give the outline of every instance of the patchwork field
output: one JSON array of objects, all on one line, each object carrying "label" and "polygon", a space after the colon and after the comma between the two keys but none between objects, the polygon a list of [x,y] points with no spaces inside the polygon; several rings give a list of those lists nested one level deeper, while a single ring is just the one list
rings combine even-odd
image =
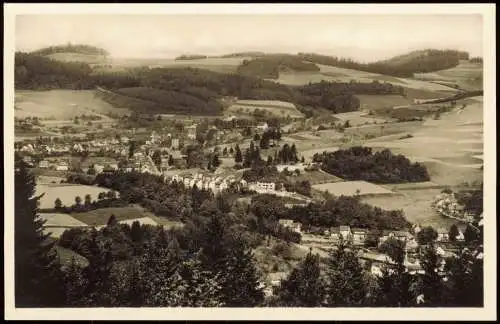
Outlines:
[{"label": "patchwork field", "polygon": [[370,83],[374,81],[384,82],[388,82],[398,86],[402,86],[411,89],[418,89],[435,92],[445,91],[446,92],[454,90],[448,86],[443,85],[421,80],[395,77],[378,74],[356,70],[349,69],[317,64],[320,69],[320,72],[309,72],[289,73],[291,72],[280,73],[280,75],[276,82],[289,85],[302,85],[312,83],[321,82],[322,80],[332,82],[349,82],[353,80],[363,83]]},{"label": "patchwork field", "polygon": [[90,194],[93,201],[95,200],[100,192],[108,192],[109,189],[95,186],[91,186],[67,184],[40,184],[36,186],[36,194],[39,195],[44,194],[40,200],[40,208],[45,209],[54,208],[54,203],[57,198],[61,199],[63,205],[70,206],[74,204],[76,196],[80,196],[83,202],[85,195]]},{"label": "patchwork field", "polygon": [[399,95],[356,95],[360,101],[360,110],[371,111],[375,111],[377,110],[390,108],[398,106],[408,105],[412,103],[412,100]]},{"label": "patchwork field", "polygon": [[431,206],[431,203],[435,197],[440,193],[442,189],[422,189],[418,190],[411,189],[407,190],[396,190],[397,194],[392,196],[376,197],[377,196],[362,198],[363,202],[385,209],[399,210],[399,209],[403,210],[408,221],[425,226],[432,226],[436,229],[443,227],[447,229],[456,222],[452,219],[446,218],[435,212]]},{"label": "patchwork field", "polygon": [[466,61],[462,61],[458,66],[449,69],[428,73],[423,73],[415,74],[415,78],[447,84],[451,86],[456,85],[465,90],[480,90],[484,87],[482,82],[483,74],[483,65]]},{"label": "patchwork field", "polygon": [[67,120],[83,114],[88,114],[98,115],[105,119],[110,119],[102,114],[111,113],[116,113],[120,114],[125,112],[124,110],[115,108],[111,105],[102,100],[96,96],[94,90],[83,90],[79,91],[65,90],[50,90],[48,91],[16,91],[15,98],[15,117],[22,118],[33,116],[58,120]]},{"label": "patchwork field", "polygon": [[269,114],[281,117],[285,116],[289,116],[293,118],[300,118],[304,115],[296,108],[294,104],[286,102],[279,101],[263,100],[239,100],[226,109],[226,113],[233,114],[252,114],[257,109],[265,111]]},{"label": "patchwork field", "polygon": [[[403,154],[412,160],[421,162],[427,166],[433,182],[444,185],[454,185],[466,181],[482,180],[482,161],[473,157],[481,154],[483,149],[483,128],[482,124],[483,114],[482,103],[476,100],[474,102],[468,101],[468,105],[462,110],[454,110],[448,113],[442,114],[440,119],[436,120],[432,119],[427,120],[417,129],[407,130],[414,137],[402,139],[377,138],[366,141],[363,145],[375,148],[388,148],[395,153]],[[457,106],[462,106],[460,101]]]},{"label": "patchwork field", "polygon": [[344,182],[327,183],[314,185],[311,187],[316,190],[323,191],[327,191],[332,194],[336,196],[352,196],[356,194],[359,189],[359,195],[363,196],[368,195],[391,195],[394,193],[387,188],[364,181],[346,181]]},{"label": "patchwork field", "polygon": [[53,238],[57,239],[63,234],[65,230],[75,227],[85,227],[88,225],[67,214],[59,213],[40,213],[40,218],[46,221],[44,225],[43,231],[45,235],[49,234]]},{"label": "patchwork field", "polygon": [[389,118],[381,118],[370,116],[365,112],[361,111],[350,112],[336,114],[333,116],[342,122],[348,121],[351,126],[356,126],[368,124],[381,124],[392,120]]},{"label": "patchwork field", "polygon": [[106,225],[111,215],[115,215],[118,222],[125,223],[130,223],[136,220],[143,219],[143,223],[159,224],[165,226],[182,226],[181,222],[171,221],[165,218],[157,216],[149,212],[138,206],[129,206],[127,207],[119,207],[103,208],[82,213],[73,213],[71,216],[80,221],[88,225],[95,226]]}]

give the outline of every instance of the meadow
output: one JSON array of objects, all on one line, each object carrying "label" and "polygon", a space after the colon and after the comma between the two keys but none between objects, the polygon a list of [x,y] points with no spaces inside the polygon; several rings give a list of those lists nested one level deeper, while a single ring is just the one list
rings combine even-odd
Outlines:
[{"label": "meadow", "polygon": [[110,113],[123,114],[125,111],[115,108],[98,97],[93,90],[80,90],[76,91],[70,90],[60,90],[38,91],[18,90],[15,94],[15,104],[17,108],[15,111],[15,117],[24,118],[28,116],[51,119],[51,123],[56,123],[60,120],[68,120],[83,114],[90,115],[98,115],[105,119],[109,119],[105,114]]},{"label": "meadow", "polygon": [[[465,181],[469,182],[482,179],[482,161],[473,157],[483,152],[483,128],[482,124],[483,114],[482,104],[477,98],[472,101],[468,99],[465,109],[458,109],[442,114],[438,120],[430,119],[425,121],[417,128],[405,130],[413,136],[405,139],[389,138],[376,138],[366,141],[363,145],[375,148],[388,148],[395,153],[403,154],[412,160],[423,163],[428,169],[433,182],[444,185],[454,185]],[[461,107],[462,102],[458,101],[457,107]]]},{"label": "meadow", "polygon": [[409,222],[422,225],[420,226],[431,226],[437,229],[442,227],[448,229],[455,221],[440,215],[431,207],[431,203],[436,196],[440,193],[442,189],[420,189],[418,190],[412,189],[406,190],[396,190],[397,194],[392,196],[376,197],[377,196],[367,197],[363,197],[361,201],[385,209],[390,209],[395,210],[399,209],[403,210],[405,217]]},{"label": "meadow", "polygon": [[58,198],[62,201],[62,205],[69,206],[75,204],[75,197],[79,195],[83,202],[84,196],[90,193],[92,200],[97,200],[98,194],[101,192],[108,192],[110,189],[93,186],[80,185],[68,184],[38,184],[36,187],[36,194],[39,195],[43,194],[40,200],[40,209],[47,209],[54,208],[54,201]]},{"label": "meadow", "polygon": [[317,64],[320,69],[319,72],[312,71],[310,72],[282,72],[276,82],[289,85],[295,85],[295,86],[324,81],[333,82],[349,82],[354,81],[362,83],[370,83],[374,81],[391,83],[397,86],[402,86],[406,89],[413,89],[422,90],[430,92],[447,92],[454,91],[454,89],[448,86],[420,80],[416,79],[402,78],[389,76],[373,73],[350,69]]},{"label": "meadow", "polygon": [[445,84],[456,85],[465,90],[471,91],[476,90],[481,90],[483,87],[482,81],[483,75],[483,65],[466,61],[462,61],[458,66],[449,69],[428,73],[423,73],[415,74],[415,78],[428,81],[433,81]]},{"label": "meadow", "polygon": [[364,181],[344,181],[342,182],[327,183],[314,185],[311,187],[316,190],[323,191],[327,191],[332,194],[336,196],[352,196],[356,194],[359,189],[359,195],[363,196],[368,195],[391,195],[394,193],[392,191],[382,186],[377,185]]},{"label": "meadow", "polygon": [[269,114],[280,117],[289,116],[293,118],[300,118],[304,116],[295,106],[294,104],[286,102],[279,101],[265,100],[238,100],[233,104],[226,109],[226,113],[233,114],[250,114],[254,113],[258,109],[264,111]]}]

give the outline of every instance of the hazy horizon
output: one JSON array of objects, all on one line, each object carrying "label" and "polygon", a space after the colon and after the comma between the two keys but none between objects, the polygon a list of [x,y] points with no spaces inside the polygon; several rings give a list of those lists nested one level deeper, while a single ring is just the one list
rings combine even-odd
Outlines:
[{"label": "hazy horizon", "polygon": [[471,56],[482,56],[482,17],[478,15],[163,15],[126,15],[122,14],[80,15],[20,15],[16,17],[16,51],[30,51],[49,46],[71,43],[92,45],[106,49],[113,58],[173,58],[183,54],[201,54],[211,56],[250,51],[259,51],[271,53],[286,53],[309,52],[346,57],[365,62],[384,59],[416,50],[429,48],[442,49],[455,49],[469,52]]}]

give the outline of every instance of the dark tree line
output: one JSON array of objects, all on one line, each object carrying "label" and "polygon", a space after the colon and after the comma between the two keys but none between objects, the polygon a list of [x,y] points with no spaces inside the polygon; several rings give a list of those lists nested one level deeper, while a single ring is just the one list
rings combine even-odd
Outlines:
[{"label": "dark tree line", "polygon": [[414,52],[387,60],[371,63],[360,63],[350,59],[328,56],[312,53],[299,53],[298,57],[304,60],[314,63],[358,70],[363,71],[388,75],[399,77],[413,77],[413,73],[422,73],[438,71],[454,67],[458,65],[460,60],[468,60],[470,55],[466,52],[451,50],[434,50],[433,49],[418,52]]},{"label": "dark tree line", "polygon": [[283,202],[270,195],[259,195],[252,199],[252,206],[266,211],[270,210],[280,218],[291,219],[301,223],[305,232],[315,227],[319,227],[325,229],[344,225],[348,225],[352,227],[364,228],[376,230],[390,229],[399,230],[407,229],[410,225],[405,218],[402,210],[385,210],[360,202],[359,198],[355,197],[342,196],[338,197],[329,197],[323,202],[314,202],[304,206],[297,205],[290,208],[286,208]]},{"label": "dark tree line", "polygon": [[305,62],[298,58],[292,55],[267,55],[262,57],[254,58],[250,60],[244,60],[238,68],[238,73],[245,75],[249,75],[261,78],[266,78],[275,79],[279,78],[279,73],[283,71],[294,71],[299,72],[310,71],[317,72],[321,69],[313,63]]},{"label": "dark tree line", "polygon": [[102,55],[107,56],[110,54],[106,50],[94,46],[83,44],[75,44],[67,43],[69,44],[62,45],[52,46],[44,48],[31,52],[32,54],[43,55],[48,55],[58,53],[76,53],[90,55]]},{"label": "dark tree line", "polygon": [[357,110],[359,106],[359,101],[355,94],[376,94],[401,93],[402,89],[387,84],[335,83],[324,82],[316,84],[292,87],[240,74],[223,74],[201,69],[185,68],[165,68],[149,69],[143,68],[131,69],[124,72],[106,72],[94,73],[87,63],[63,62],[32,54],[17,52],[15,60],[15,89],[29,89],[33,90],[46,89],[93,89],[100,87],[109,90],[97,92],[103,99],[116,106],[125,107],[141,112],[154,114],[171,112],[191,114],[218,114],[223,110],[223,104],[217,100],[227,96],[236,97],[240,99],[269,100],[279,100],[293,103],[300,107],[322,107],[338,113]]},{"label": "dark tree line", "polygon": [[425,166],[418,163],[413,163],[407,158],[401,154],[395,155],[388,149],[373,153],[371,148],[365,147],[354,147],[344,150],[340,150],[333,152],[324,152],[320,154],[315,154],[313,158],[314,162],[321,163],[321,168],[325,171],[347,180],[361,180],[378,183],[395,183],[412,182],[429,181],[430,177]]}]

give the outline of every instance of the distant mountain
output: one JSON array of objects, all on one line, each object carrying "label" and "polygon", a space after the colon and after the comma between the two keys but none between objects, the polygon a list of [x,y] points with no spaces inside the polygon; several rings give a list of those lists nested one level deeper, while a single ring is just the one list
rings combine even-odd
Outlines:
[{"label": "distant mountain", "polygon": [[414,51],[401,55],[396,56],[386,60],[379,61],[378,63],[389,64],[387,65],[398,66],[406,64],[412,64],[418,61],[425,62],[437,57],[454,58],[458,58],[458,60],[469,60],[469,53],[453,50],[445,50],[427,49],[424,50],[420,50]]},{"label": "distant mountain", "polygon": [[47,47],[31,52],[31,54],[42,56],[55,60],[66,62],[81,62],[89,64],[102,64],[108,62],[109,53],[104,49],[89,45],[83,44],[68,44],[64,45],[59,45]]},{"label": "distant mountain", "polygon": [[40,49],[32,52],[32,54],[45,55],[43,56],[58,53],[72,53],[88,55],[92,55],[109,56],[109,52],[104,49],[89,45],[83,44],[74,44],[68,43],[70,44],[52,46]]},{"label": "distant mountain", "polygon": [[202,59],[206,59],[207,57],[206,55],[202,55],[196,54],[190,55],[184,54],[186,55],[182,55],[175,58],[175,60],[193,60]]},{"label": "distant mountain", "polygon": [[222,58],[228,58],[247,57],[252,57],[252,58],[265,56],[266,54],[267,53],[256,51],[249,51],[247,52],[240,52],[228,54],[220,56]]}]

